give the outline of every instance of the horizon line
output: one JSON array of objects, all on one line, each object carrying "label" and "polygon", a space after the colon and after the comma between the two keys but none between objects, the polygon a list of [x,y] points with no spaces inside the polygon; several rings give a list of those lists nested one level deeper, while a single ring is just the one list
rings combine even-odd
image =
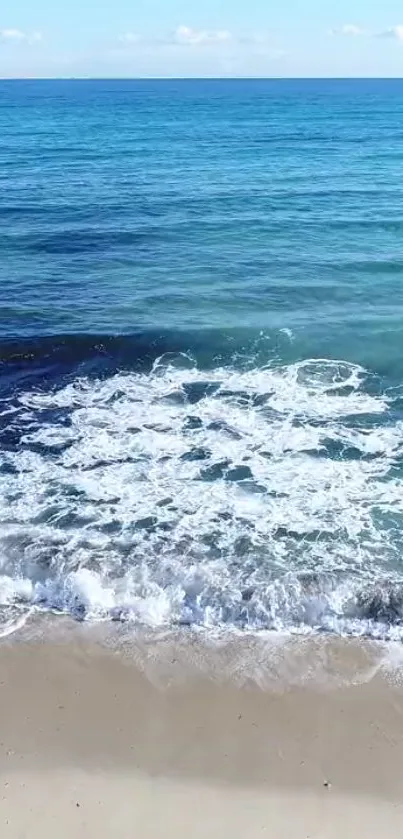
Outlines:
[{"label": "horizon line", "polygon": [[371,81],[403,81],[403,76],[383,76],[369,75],[361,76],[357,75],[349,76],[338,75],[310,76],[157,76],[102,76],[80,75],[72,75],[70,76],[0,76],[0,82],[69,81],[135,81],[139,82],[144,81],[246,81]]}]

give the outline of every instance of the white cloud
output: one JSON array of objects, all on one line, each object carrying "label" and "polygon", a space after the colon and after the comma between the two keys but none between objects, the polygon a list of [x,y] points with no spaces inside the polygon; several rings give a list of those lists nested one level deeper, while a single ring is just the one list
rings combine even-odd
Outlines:
[{"label": "white cloud", "polygon": [[369,35],[373,37],[390,39],[394,39],[403,43],[403,24],[396,25],[380,32],[371,32],[361,27],[354,24],[345,24],[337,28],[332,29],[329,34],[336,36],[346,36],[355,37],[365,35]]},{"label": "white cloud", "polygon": [[403,25],[401,24],[389,28],[383,32],[379,33],[378,37],[395,39],[403,42]]},{"label": "white cloud", "polygon": [[2,29],[0,32],[0,36],[1,40],[6,41],[25,41],[26,37],[25,33],[17,29]]},{"label": "white cloud", "polygon": [[120,36],[119,38],[119,42],[124,45],[128,46],[138,44],[140,40],[139,36],[132,32],[126,32],[126,33]]},{"label": "white cloud", "polygon": [[6,43],[23,44],[21,43],[33,44],[38,42],[42,40],[42,36],[40,32],[26,33],[18,29],[8,28],[0,29],[0,42]]},{"label": "white cloud", "polygon": [[217,49],[224,48],[225,52],[240,50],[269,55],[273,57],[283,56],[285,51],[274,48],[271,38],[265,32],[242,35],[237,35],[226,29],[211,30],[207,29],[195,29],[189,26],[182,24],[167,36],[153,36],[145,38],[129,30],[117,38],[114,45],[120,47],[120,52],[125,51],[132,47],[137,46],[139,51],[152,48],[163,50],[164,48],[181,47],[211,47]]},{"label": "white cloud", "polygon": [[343,24],[341,27],[335,28],[330,31],[330,34],[336,36],[346,36],[355,37],[367,34],[365,29],[357,25],[353,24]]},{"label": "white cloud", "polygon": [[196,30],[185,25],[181,25],[175,30],[173,41],[178,44],[193,46],[211,44],[223,44],[231,42],[233,38],[232,34],[227,30]]}]

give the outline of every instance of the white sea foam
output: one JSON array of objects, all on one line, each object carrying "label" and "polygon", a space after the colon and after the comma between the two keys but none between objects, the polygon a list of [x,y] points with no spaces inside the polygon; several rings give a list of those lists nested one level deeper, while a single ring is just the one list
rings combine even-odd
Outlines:
[{"label": "white sea foam", "polygon": [[0,604],[24,611],[33,606],[68,612],[80,618],[131,620],[154,626],[187,623],[217,626],[286,629],[303,632],[318,629],[393,637],[400,634],[399,622],[380,620],[369,598],[355,596],[368,585],[399,583],[400,537],[403,509],[402,481],[390,469],[403,452],[403,424],[387,421],[388,398],[365,391],[363,369],[344,362],[317,360],[288,366],[240,371],[224,367],[202,372],[185,356],[159,358],[151,374],[121,373],[104,380],[78,379],[55,392],[24,392],[9,420],[22,433],[18,448],[0,453]]}]

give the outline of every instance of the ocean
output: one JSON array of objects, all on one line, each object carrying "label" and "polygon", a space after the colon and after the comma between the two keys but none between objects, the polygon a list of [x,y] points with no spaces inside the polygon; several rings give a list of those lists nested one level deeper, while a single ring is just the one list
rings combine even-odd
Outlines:
[{"label": "ocean", "polygon": [[68,614],[79,620],[126,622],[136,627],[171,628],[186,626],[216,632],[330,633],[400,640],[403,625],[403,80],[262,80],[68,81],[0,81],[0,634],[9,634],[36,613]]}]

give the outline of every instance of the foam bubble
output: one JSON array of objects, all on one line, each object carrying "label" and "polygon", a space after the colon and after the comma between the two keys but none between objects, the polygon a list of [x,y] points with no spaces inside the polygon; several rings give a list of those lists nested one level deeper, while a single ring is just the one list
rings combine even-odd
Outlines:
[{"label": "foam bubble", "polygon": [[0,604],[53,609],[92,619],[122,619],[155,626],[187,623],[196,625],[383,634],[392,631],[387,621],[361,615],[358,604],[363,586],[400,581],[401,527],[403,511],[402,482],[396,465],[403,452],[403,423],[389,418],[389,398],[367,389],[364,369],[341,361],[315,360],[287,366],[242,370],[220,367],[208,372],[198,369],[193,360],[183,355],[158,358],[151,373],[117,373],[104,380],[77,379],[59,390],[24,392],[9,417],[19,444],[0,454]]}]

